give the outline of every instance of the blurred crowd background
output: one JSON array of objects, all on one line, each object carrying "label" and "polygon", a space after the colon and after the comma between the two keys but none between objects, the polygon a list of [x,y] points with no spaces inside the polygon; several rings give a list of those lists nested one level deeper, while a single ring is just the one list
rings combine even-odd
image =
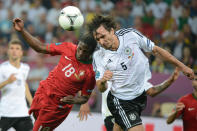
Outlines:
[{"label": "blurred crowd background", "polygon": [[[12,29],[12,19],[18,17],[24,20],[25,28],[34,36],[35,36],[45,43],[54,43],[67,41],[72,42],[77,44],[78,39],[83,30],[84,27],[76,31],[65,31],[58,26],[58,17],[61,9],[66,6],[71,5],[79,7],[83,14],[85,19],[85,24],[91,21],[95,13],[98,13],[106,15],[110,15],[114,17],[118,24],[118,28],[126,28],[131,27],[136,29],[160,46],[172,53],[175,57],[181,61],[186,65],[197,71],[197,0],[0,0],[0,63],[6,59],[7,46],[9,41],[14,38],[20,38],[24,45],[24,62],[30,63],[31,69],[28,81],[30,85],[30,88],[33,94],[38,87],[39,81],[46,78],[49,72],[54,65],[58,63],[59,57],[52,57],[35,53],[21,37]],[[151,72],[170,74],[174,70],[173,66],[164,62],[159,58],[153,56],[149,56],[150,58]],[[92,105],[98,100],[95,96],[95,101],[91,101]],[[157,109],[159,105],[156,105],[156,110]]]}]

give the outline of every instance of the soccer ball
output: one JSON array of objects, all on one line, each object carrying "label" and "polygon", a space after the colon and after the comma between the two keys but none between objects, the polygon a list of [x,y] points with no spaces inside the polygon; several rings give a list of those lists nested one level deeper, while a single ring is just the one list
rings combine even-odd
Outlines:
[{"label": "soccer ball", "polygon": [[72,30],[78,29],[82,26],[84,22],[84,18],[80,10],[78,10],[80,9],[74,6],[68,6],[64,8],[63,8],[60,13],[59,18],[59,25],[64,29],[70,31],[74,31]]}]

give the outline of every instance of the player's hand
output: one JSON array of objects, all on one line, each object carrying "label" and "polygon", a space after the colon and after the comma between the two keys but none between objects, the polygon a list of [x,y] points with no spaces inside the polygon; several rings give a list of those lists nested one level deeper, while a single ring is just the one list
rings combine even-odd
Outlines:
[{"label": "player's hand", "polygon": [[175,109],[177,112],[182,110],[186,107],[185,106],[183,103],[179,102],[178,104],[177,102]]},{"label": "player's hand", "polygon": [[68,95],[68,96],[61,98],[60,101],[63,102],[67,104],[73,104],[75,101],[75,97],[71,95]]},{"label": "player's hand", "polygon": [[102,80],[104,82],[105,82],[111,79],[113,75],[113,72],[112,72],[108,70],[107,69],[104,73]]},{"label": "player's hand", "polygon": [[7,80],[9,84],[15,81],[16,81],[16,79],[15,74],[11,74],[8,79],[9,80]]},{"label": "player's hand", "polygon": [[194,73],[192,69],[186,66],[185,66],[181,69],[183,73],[185,76],[186,76],[191,80],[195,79],[194,78]]},{"label": "player's hand", "polygon": [[178,79],[180,72],[179,74],[180,70],[178,67],[176,67],[171,77],[173,81],[176,81]]},{"label": "player's hand", "polygon": [[20,32],[21,31],[24,29],[24,24],[23,20],[19,19],[20,18],[16,18],[14,19],[13,20],[13,26],[15,30]]},{"label": "player's hand", "polygon": [[84,103],[86,104],[83,104],[80,106],[80,110],[78,114],[78,116],[81,122],[82,121],[85,120],[83,119],[87,120],[89,114],[91,116],[90,108],[88,104],[89,103]]}]

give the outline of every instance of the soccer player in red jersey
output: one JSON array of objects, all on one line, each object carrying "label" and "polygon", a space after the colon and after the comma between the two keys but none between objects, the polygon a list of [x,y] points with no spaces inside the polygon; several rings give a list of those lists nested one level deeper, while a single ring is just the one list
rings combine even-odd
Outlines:
[{"label": "soccer player in red jersey", "polygon": [[183,125],[184,131],[196,131],[197,129],[197,75],[196,75],[194,80],[192,81],[192,85],[194,89],[193,93],[186,95],[180,98],[177,103],[175,108],[172,113],[168,116],[167,123],[169,124],[171,123],[177,118],[181,115],[182,115]]},{"label": "soccer player in red jersey", "polygon": [[[92,91],[95,85],[95,76],[91,62],[93,53],[96,47],[97,43],[94,38],[87,34],[82,37],[79,42],[78,46],[68,42],[58,43],[54,44],[54,43],[46,45],[46,46],[37,39],[27,32],[24,28],[24,22],[20,19],[17,18],[13,20],[13,25],[14,29],[22,35],[22,36],[34,50],[40,53],[55,55],[62,55],[58,64],[49,74],[46,80],[41,81],[38,89],[34,97],[29,113],[33,113],[36,119],[34,126],[33,131],[44,130],[50,131],[54,129],[61,124],[70,112],[72,108],[73,104],[83,104],[87,102]],[[81,92],[81,96],[75,96],[79,90]]]}]

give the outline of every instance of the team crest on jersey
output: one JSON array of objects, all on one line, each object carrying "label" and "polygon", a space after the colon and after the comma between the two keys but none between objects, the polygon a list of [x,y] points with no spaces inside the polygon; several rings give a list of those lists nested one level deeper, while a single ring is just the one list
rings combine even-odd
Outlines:
[{"label": "team crest on jersey", "polygon": [[75,76],[77,80],[82,80],[79,78],[85,74],[85,71],[83,70],[81,70],[80,69],[79,74],[78,76],[75,72],[74,76]]},{"label": "team crest on jersey", "polygon": [[130,60],[134,55],[134,53],[133,53],[131,48],[130,47],[126,47],[124,51],[125,54],[129,56],[128,57]]}]

